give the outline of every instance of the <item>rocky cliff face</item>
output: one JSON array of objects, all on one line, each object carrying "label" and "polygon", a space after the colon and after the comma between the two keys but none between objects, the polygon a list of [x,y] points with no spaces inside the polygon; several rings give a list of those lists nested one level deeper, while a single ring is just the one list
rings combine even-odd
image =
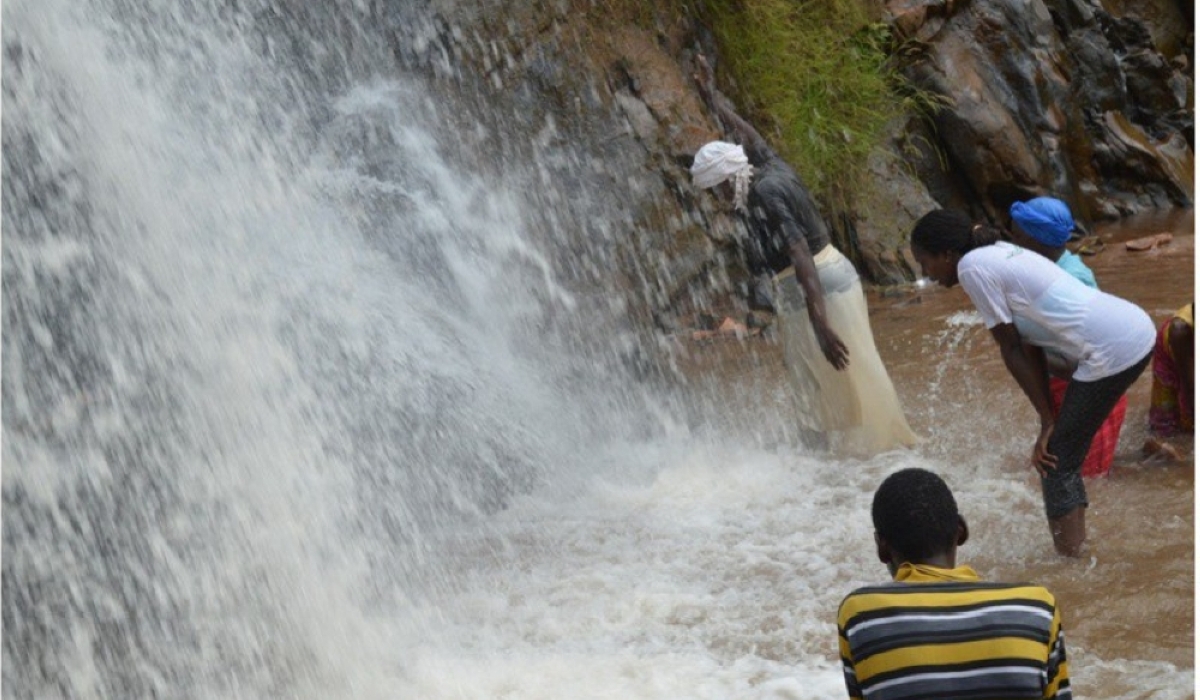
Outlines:
[{"label": "rocky cliff face", "polygon": [[958,2],[897,0],[887,4],[895,30],[922,54],[907,70],[912,81],[944,98],[946,106],[935,118],[937,137],[949,161],[949,169],[927,161],[921,165],[921,179],[940,201],[1003,220],[1002,214],[1013,200],[1051,193],[1069,202],[1081,220],[1108,219],[1149,209],[1191,205],[1193,132],[1190,19],[1175,2],[1108,2],[1109,8],[1085,0]]},{"label": "rocky cliff face", "polygon": [[[691,187],[687,170],[695,149],[720,133],[695,93],[690,59],[698,47],[719,60],[702,24],[682,10],[616,0],[446,0],[405,3],[383,1],[367,4],[369,34],[344,39],[379,45],[379,62],[427,82],[447,111],[446,143],[462,160],[525,191],[531,225],[555,240],[556,264],[569,283],[580,289],[612,290],[613,281],[627,293],[616,314],[632,327],[674,327],[678,318],[719,304],[744,305],[750,290],[738,243],[744,232],[731,216],[729,204]],[[872,183],[858,195],[855,211],[825,211],[840,245],[872,283],[896,283],[914,276],[903,250],[911,221],[935,206],[956,206],[1002,222],[1013,200],[1047,193],[1067,199],[1083,224],[1161,207],[1192,205],[1193,106],[1191,10],[1173,0],[889,0],[879,9],[900,39],[908,78],[945,105],[931,120],[914,115],[898,124],[871,161]]]}]

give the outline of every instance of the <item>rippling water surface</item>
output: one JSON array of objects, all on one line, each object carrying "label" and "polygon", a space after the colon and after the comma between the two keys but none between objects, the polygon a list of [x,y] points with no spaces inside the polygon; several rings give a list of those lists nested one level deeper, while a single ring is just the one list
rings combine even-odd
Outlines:
[{"label": "rippling water surface", "polygon": [[[570,220],[571,194],[538,177],[549,164],[513,160],[501,179],[445,154],[486,131],[465,128],[453,144],[436,136],[469,116],[398,77],[358,80],[310,38],[332,29],[368,37],[372,28],[322,19],[361,17],[370,3],[276,6],[263,2],[138,5],[121,1],[24,0],[4,3],[3,482],[3,696],[15,698],[835,698],[843,695],[832,616],[846,591],[885,576],[873,554],[867,504],[879,480],[896,468],[921,464],[946,474],[975,533],[963,556],[988,577],[1039,579],[1060,593],[1081,697],[1182,698],[1192,695],[1192,465],[1142,466],[1136,460],[1148,382],[1137,384],[1115,476],[1092,487],[1092,557],[1064,564],[1051,553],[1034,480],[1022,463],[1033,420],[958,291],[871,298],[879,342],[915,426],[930,438],[920,449],[857,462],[806,453],[794,443],[775,345],[763,340],[698,344],[668,339],[687,390],[667,392],[624,371],[628,337],[597,332],[591,314],[622,318],[619,289],[575,290],[555,263],[559,230],[591,231],[591,222]],[[1188,298],[1193,255],[1190,214],[1144,224],[1178,232],[1170,247],[1135,258],[1114,245],[1093,260],[1101,285],[1143,303],[1158,320]],[[371,66],[370,43],[345,42],[345,65]],[[534,213],[562,213],[548,232]],[[1136,231],[1131,223],[1108,232],[1112,241]]]}]

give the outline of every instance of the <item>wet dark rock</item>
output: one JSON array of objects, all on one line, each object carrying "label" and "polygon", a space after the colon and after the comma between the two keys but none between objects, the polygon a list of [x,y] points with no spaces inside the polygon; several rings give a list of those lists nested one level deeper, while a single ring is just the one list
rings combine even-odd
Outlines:
[{"label": "wet dark rock", "polygon": [[[1127,16],[1117,17],[1097,5],[1079,0],[1039,3],[994,2],[963,4],[937,15],[926,3],[899,0],[887,4],[892,23],[900,35],[928,37],[923,59],[908,66],[908,75],[919,85],[945,98],[950,106],[935,117],[938,143],[961,185],[924,177],[931,193],[943,207],[967,205],[977,215],[1002,221],[1009,204],[1016,199],[1050,193],[1067,201],[1084,222],[1160,207],[1190,205],[1191,138],[1191,78],[1175,67],[1182,61],[1167,53],[1189,44],[1180,37],[1176,14],[1162,3],[1126,3]],[[937,31],[913,25],[921,17]]]},{"label": "wet dark rock", "polygon": [[[691,59],[700,45],[718,66],[722,59],[709,31],[696,21],[596,29],[594,3],[485,0],[469,3],[389,2],[369,5],[396,64],[425,77],[453,104],[446,134],[480,131],[476,144],[449,137],[445,146],[486,173],[512,178],[502,163],[534,161],[537,172],[527,187],[530,225],[555,239],[553,262],[568,284],[586,288],[602,275],[616,276],[627,288],[631,311],[652,329],[731,294],[752,308],[771,309],[770,283],[751,278],[742,246],[747,232],[722,199],[692,187],[688,171],[695,149],[721,134],[691,83]],[[1173,0],[1131,0],[1102,4],[1089,0],[1034,1],[888,0],[885,18],[916,59],[905,69],[910,79],[948,104],[930,120],[915,117],[899,122],[871,159],[871,180],[856,196],[852,211],[824,211],[838,242],[868,283],[893,284],[914,279],[919,272],[907,252],[907,233],[915,219],[936,206],[959,207],[1001,222],[1012,200],[1050,193],[1069,202],[1082,225],[1147,209],[1190,204],[1193,130],[1190,26]],[[282,10],[259,21],[278,46],[290,47],[296,61],[311,60],[302,38],[324,22],[320,8]],[[313,72],[312,81],[327,81],[339,71],[325,65]],[[536,183],[553,181],[554,187],[542,194]]]},{"label": "wet dark rock", "polygon": [[770,327],[775,321],[775,315],[769,312],[757,310],[747,312],[744,323],[747,328],[751,330],[761,330]]},{"label": "wet dark rock", "polygon": [[1155,137],[1164,135],[1153,131],[1162,131],[1163,127],[1157,124],[1159,115],[1172,113],[1186,108],[1186,90],[1181,96],[1171,82],[1176,72],[1163,55],[1153,51],[1143,49],[1125,55],[1120,61],[1123,73],[1127,76],[1126,82],[1132,118],[1139,124],[1146,126]]},{"label": "wet dark rock", "polygon": [[888,9],[891,16],[894,30],[901,39],[913,39],[920,42],[930,42],[942,28],[948,15],[957,3],[940,0],[902,0],[889,4]]},{"label": "wet dark rock", "polygon": [[767,275],[759,275],[749,280],[747,297],[751,310],[774,311],[774,290],[771,277]]},{"label": "wet dark rock", "polygon": [[1105,136],[1096,147],[1095,157],[1109,177],[1107,181],[1116,193],[1113,198],[1126,203],[1128,208],[1121,211],[1126,215],[1147,209],[1190,205],[1193,197],[1193,173],[1191,148],[1181,134],[1174,134],[1165,141],[1154,141],[1120,112],[1108,112],[1100,121]]},{"label": "wet dark rock", "polygon": [[1069,32],[1069,27],[1081,27],[1089,25],[1095,20],[1096,6],[1088,0],[1052,0],[1046,3],[1061,36]]},{"label": "wet dark rock", "polygon": [[[870,183],[857,194],[853,211],[824,211],[839,245],[870,283],[893,284],[914,279],[919,272],[907,252],[907,233],[918,216],[937,206],[953,206],[1002,222],[1012,200],[1050,193],[1070,203],[1082,225],[1155,207],[1190,203],[1191,118],[1190,35],[1178,25],[1179,7],[1170,0],[1130,0],[1102,5],[1091,0],[991,1],[889,0],[885,19],[918,58],[906,69],[910,78],[948,104],[931,120],[913,118],[900,123],[872,157]],[[678,25],[622,26],[599,32],[589,24],[592,4],[484,0],[416,11],[393,8],[390,26],[420,58],[407,61],[463,84],[459,98],[475,102],[514,159],[528,148],[503,135],[517,128],[538,134],[534,156],[563,199],[547,204],[545,226],[563,245],[559,263],[583,280],[602,268],[628,281],[630,297],[650,328],[661,318],[678,318],[728,294],[755,308],[770,310],[770,285],[751,278],[741,246],[747,233],[724,200],[692,187],[688,171],[695,149],[721,134],[692,85],[690,62],[698,45],[720,64],[711,32],[694,20]],[[624,212],[622,221],[606,224],[601,247],[592,233],[564,231],[555,222],[591,219],[615,208]],[[485,98],[471,98],[472,84],[484,90]],[[413,18],[408,29],[395,17]]]},{"label": "wet dark rock", "polygon": [[1066,46],[1067,52],[1074,57],[1077,67],[1072,76],[1071,82],[1073,94],[1071,99],[1084,105],[1085,112],[1098,113],[1120,108],[1126,101],[1127,95],[1119,61],[1099,28],[1095,26],[1088,26],[1069,34]]}]

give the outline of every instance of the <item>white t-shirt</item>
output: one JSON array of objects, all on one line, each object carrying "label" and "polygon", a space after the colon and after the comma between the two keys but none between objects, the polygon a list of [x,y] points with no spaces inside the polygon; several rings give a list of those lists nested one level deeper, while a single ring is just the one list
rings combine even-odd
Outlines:
[{"label": "white t-shirt", "polygon": [[1007,242],[999,242],[973,250],[963,256],[958,265],[959,280],[989,329],[1003,323],[1014,323],[1018,318],[1028,331],[1021,336],[1025,342],[1058,352],[1079,362],[1072,379],[1082,381],[1094,381],[1114,375],[1134,365],[1152,350],[1157,330],[1148,315],[1139,307],[1127,301],[1087,286],[1043,256]]}]

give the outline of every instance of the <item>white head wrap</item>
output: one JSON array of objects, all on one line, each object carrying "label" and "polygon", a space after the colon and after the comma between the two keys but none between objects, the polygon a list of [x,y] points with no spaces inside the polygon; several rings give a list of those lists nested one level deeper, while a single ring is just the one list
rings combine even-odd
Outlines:
[{"label": "white head wrap", "polygon": [[750,164],[742,146],[722,141],[713,141],[706,144],[697,151],[691,169],[694,184],[701,189],[711,188],[729,179],[734,179],[735,191],[735,206],[740,210],[745,210],[750,180],[754,169]]}]

